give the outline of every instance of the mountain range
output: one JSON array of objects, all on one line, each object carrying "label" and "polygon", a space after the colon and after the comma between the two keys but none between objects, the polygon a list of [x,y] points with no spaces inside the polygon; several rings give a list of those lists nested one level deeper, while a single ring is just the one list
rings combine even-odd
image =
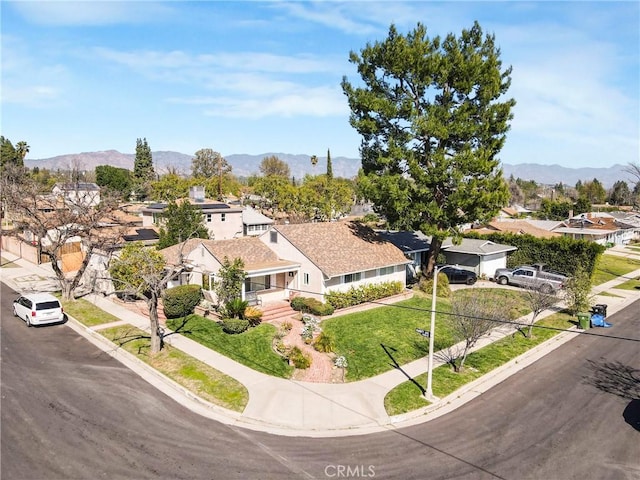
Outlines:
[{"label": "mountain range", "polygon": [[[606,189],[612,187],[615,182],[621,180],[632,182],[631,176],[624,171],[626,165],[615,165],[605,168],[569,168],[558,165],[524,164],[502,164],[504,176],[532,180],[539,184],[554,185],[561,182],[566,185],[574,186],[579,180],[583,182],[598,179]],[[133,170],[135,154],[127,154],[114,150],[68,154],[42,159],[25,159],[25,165],[30,168],[36,167],[54,170],[67,170],[72,168],[89,171],[100,165],[106,165]],[[318,157],[317,165],[313,166],[310,161],[311,155],[300,154],[268,153],[259,155],[239,154],[228,155],[225,158],[232,167],[232,173],[238,177],[245,177],[259,173],[259,165],[265,157],[274,155],[289,165],[292,176],[301,180],[305,174],[317,174],[326,172],[326,157]],[[155,151],[152,155],[156,172],[161,173],[173,170],[183,174],[189,174],[193,156],[173,151]],[[335,177],[351,178],[356,175],[361,165],[360,158],[332,157],[332,170]]]}]

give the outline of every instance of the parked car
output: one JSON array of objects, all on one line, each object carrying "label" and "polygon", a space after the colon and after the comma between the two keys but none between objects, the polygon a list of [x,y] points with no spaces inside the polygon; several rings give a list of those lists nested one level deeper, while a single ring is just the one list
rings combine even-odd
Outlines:
[{"label": "parked car", "polygon": [[473,285],[477,280],[477,276],[475,272],[461,268],[450,266],[446,266],[448,267],[444,267],[439,271],[446,275],[448,279],[450,284],[462,284]]},{"label": "parked car", "polygon": [[27,326],[40,325],[63,322],[65,317],[62,306],[58,298],[48,293],[36,293],[32,294],[24,294],[17,298],[13,303],[13,309],[14,315],[26,322]]},{"label": "parked car", "polygon": [[494,275],[495,281],[501,285],[511,285],[533,289],[537,289],[545,293],[551,293],[563,288],[569,277],[560,274],[542,271],[537,268],[529,266],[521,266],[515,269],[497,269]]}]

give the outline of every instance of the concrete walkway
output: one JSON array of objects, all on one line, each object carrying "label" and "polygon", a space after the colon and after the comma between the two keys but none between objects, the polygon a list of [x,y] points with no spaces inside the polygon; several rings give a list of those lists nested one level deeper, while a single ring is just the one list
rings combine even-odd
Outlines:
[{"label": "concrete walkway", "polygon": [[[249,401],[244,411],[239,414],[206,402],[109,342],[97,332],[102,326],[88,328],[72,319],[67,324],[103,350],[116,358],[161,390],[195,412],[224,423],[285,435],[298,436],[333,436],[361,434],[394,429],[426,421],[448,412],[474,398],[580,333],[576,331],[563,333],[500,368],[427,407],[400,416],[390,417],[384,409],[384,399],[389,390],[406,381],[426,372],[428,359],[420,359],[367,380],[342,384],[311,383],[277,378],[259,373],[181,335],[175,334],[167,337],[166,342],[241,382],[249,391]],[[56,281],[49,264],[37,266],[4,252],[3,256],[17,267],[4,266],[0,271],[2,281],[18,291],[41,290],[56,290]],[[630,278],[640,277],[640,269],[623,278],[614,280],[594,288],[594,303],[607,303],[609,316],[640,298],[640,290],[615,290],[615,296],[600,295]],[[120,319],[143,330],[149,331],[148,318],[100,295],[89,295],[84,298]],[[476,344],[475,350],[513,333],[513,326],[507,325],[495,329]],[[443,363],[434,353],[434,368]],[[555,312],[546,311],[538,317],[542,318]]]}]

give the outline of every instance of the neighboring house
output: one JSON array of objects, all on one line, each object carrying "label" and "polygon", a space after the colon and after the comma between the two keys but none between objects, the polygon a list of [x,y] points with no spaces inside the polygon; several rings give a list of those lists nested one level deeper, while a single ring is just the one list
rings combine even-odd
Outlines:
[{"label": "neighboring house", "polygon": [[560,233],[571,238],[581,240],[588,240],[603,245],[622,245],[640,237],[640,229],[634,225],[633,218],[628,224],[624,220],[620,220],[608,213],[598,212],[591,212],[574,216],[565,221],[562,226],[555,228],[554,232]]},{"label": "neighboring house", "polygon": [[501,208],[497,216],[498,219],[511,218],[517,218],[532,213],[532,211],[523,207],[519,205],[511,205],[513,206],[505,207]]},{"label": "neighboring house", "polygon": [[324,300],[323,295],[330,291],[345,291],[362,285],[396,281],[406,285],[405,265],[410,262],[399,249],[368,227],[354,222],[339,221],[282,225],[275,225],[259,238],[281,258],[285,258],[301,266],[294,279],[293,288],[299,290],[301,295]]},{"label": "neighboring house", "polygon": [[61,197],[64,201],[74,205],[81,205],[87,207],[97,206],[100,202],[100,187],[94,183],[74,182],[76,183],[58,183],[53,186],[52,193],[56,196]]},{"label": "neighboring house", "polygon": [[[441,253],[445,256],[447,264],[456,265],[475,272],[479,276],[491,277],[496,269],[506,267],[507,254],[518,249],[512,246],[495,243],[487,240],[463,238],[460,245],[454,245],[450,237],[443,242]],[[418,231],[414,232],[401,231],[399,232],[380,232],[381,235],[402,250],[411,261],[408,273],[409,277],[420,272],[422,266],[426,261],[426,257],[430,247],[431,238]]]},{"label": "neighboring house", "polygon": [[[204,195],[204,187],[191,187],[188,199],[180,199],[176,203],[187,201],[201,210],[204,225],[207,229],[210,238],[217,240],[224,240],[246,236],[258,236],[265,232],[273,224],[273,220],[250,207],[244,207],[214,200],[206,199]],[[141,209],[142,227],[161,227],[163,223],[163,214],[169,203],[153,203]]]},{"label": "neighboring house", "polygon": [[[232,206],[228,204],[214,200],[206,199],[204,195],[204,187],[191,187],[188,199],[182,199],[177,202],[187,201],[202,211],[203,222],[209,233],[210,237],[219,240],[224,240],[243,236],[243,209],[239,206]],[[141,210],[144,227],[156,226],[161,227],[163,223],[163,214],[169,203],[154,203]]]},{"label": "neighboring house", "polygon": [[259,236],[268,230],[274,223],[274,221],[251,207],[245,207],[242,212],[243,232],[243,236]]},{"label": "neighboring house", "polygon": [[463,238],[461,245],[455,245],[450,238],[444,241],[441,250],[445,256],[447,264],[456,264],[462,267],[474,271],[480,277],[491,277],[497,268],[505,268],[507,261],[507,254],[518,249],[516,247],[492,242],[488,240],[480,239],[473,239]]},{"label": "neighboring house", "polygon": [[231,240],[214,240],[194,239],[160,250],[169,265],[184,265],[186,269],[179,278],[169,284],[169,287],[185,284],[203,285],[206,297],[211,300],[215,300],[213,289],[214,282],[218,280],[217,274],[226,259],[232,261],[238,258],[242,260],[247,277],[242,289],[242,298],[246,298],[247,292],[255,292],[263,303],[278,301],[289,299],[291,286],[296,282],[300,264],[293,261],[280,259],[271,249],[256,237],[245,237]]},{"label": "neighboring house", "polygon": [[528,234],[540,238],[549,238],[562,235],[551,230],[563,224],[561,222],[549,222],[549,224],[544,226],[539,222],[528,220],[520,220],[504,218],[490,222],[481,228],[475,228],[471,230],[480,234],[501,233],[511,233],[519,235]]}]

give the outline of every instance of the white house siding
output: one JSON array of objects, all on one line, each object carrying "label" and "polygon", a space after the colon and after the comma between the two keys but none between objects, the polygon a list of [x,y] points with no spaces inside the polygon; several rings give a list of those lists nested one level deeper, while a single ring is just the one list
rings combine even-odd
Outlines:
[{"label": "white house siding", "polygon": [[[237,238],[243,236],[242,212],[239,211],[235,212],[210,213],[211,221],[207,221],[207,213],[204,213],[203,223],[209,232],[210,238],[217,240],[223,240]],[[222,220],[223,216],[221,215],[224,213],[224,221]]]},{"label": "white house siding", "polygon": [[345,292],[352,288],[357,288],[364,285],[385,283],[388,282],[399,282],[405,285],[406,276],[405,265],[397,265],[393,267],[393,272],[382,275],[379,275],[379,270],[377,269],[361,272],[361,278],[359,281],[347,282],[344,281],[345,277],[344,275],[330,279],[325,283],[326,287],[325,293],[329,291],[336,291]]},{"label": "white house siding", "polygon": [[448,264],[458,265],[463,268],[474,271],[479,277],[484,276],[488,278],[492,277],[496,269],[506,267],[507,256],[505,252],[493,254],[481,255],[483,256],[450,252],[445,252]]},{"label": "white house siding", "polygon": [[480,271],[476,273],[481,277],[492,278],[496,270],[500,268],[506,268],[507,256],[504,252],[499,254],[487,255],[482,257],[482,262],[480,262]]},{"label": "white house siding", "polygon": [[[277,254],[279,258],[299,263],[300,267],[298,275],[290,288],[293,292],[298,291],[301,296],[316,298],[323,302],[324,284],[323,274],[318,267],[314,264],[285,238],[277,232],[277,242],[273,243],[270,240],[272,232],[267,232],[259,237],[269,248]],[[308,284],[305,284],[305,275],[309,280]]]}]

